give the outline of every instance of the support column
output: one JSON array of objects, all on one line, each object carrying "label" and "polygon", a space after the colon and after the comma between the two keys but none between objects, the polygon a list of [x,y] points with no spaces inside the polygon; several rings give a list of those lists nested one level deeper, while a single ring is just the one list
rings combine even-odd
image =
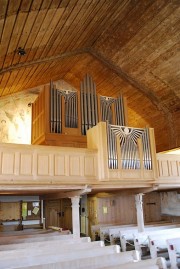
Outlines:
[{"label": "support column", "polygon": [[80,196],[74,196],[76,197],[71,197],[72,207],[72,219],[73,235],[75,237],[80,237],[80,221],[79,208]]},{"label": "support column", "polygon": [[143,198],[142,200],[143,194],[141,193],[136,195],[135,196],[136,209],[137,213],[137,219],[138,231],[140,232],[144,232],[144,222],[143,207]]}]

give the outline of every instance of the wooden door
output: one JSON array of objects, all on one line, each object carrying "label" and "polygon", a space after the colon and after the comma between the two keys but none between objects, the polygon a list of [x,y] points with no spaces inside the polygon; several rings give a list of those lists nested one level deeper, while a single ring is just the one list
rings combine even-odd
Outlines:
[{"label": "wooden door", "polygon": [[69,199],[57,199],[59,200],[55,200],[45,201],[45,213],[46,223],[46,227],[51,226],[62,227],[60,228],[72,230],[72,217],[71,200]]},{"label": "wooden door", "polygon": [[154,192],[146,194],[143,196],[143,200],[144,216],[144,220],[147,224],[147,222],[152,222],[161,221],[162,219],[161,213],[160,196],[158,192]]}]

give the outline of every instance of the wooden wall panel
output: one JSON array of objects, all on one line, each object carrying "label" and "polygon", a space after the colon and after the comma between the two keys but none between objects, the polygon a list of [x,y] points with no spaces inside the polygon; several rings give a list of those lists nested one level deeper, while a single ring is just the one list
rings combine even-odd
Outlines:
[{"label": "wooden wall panel", "polygon": [[70,156],[69,161],[70,159],[70,176],[80,176],[81,174],[81,169],[80,171],[81,166],[81,162],[80,157],[76,156]]},{"label": "wooden wall panel", "polygon": [[97,152],[92,150],[77,148],[75,152],[73,148],[43,146],[36,146],[1,144],[0,151],[0,181],[9,180],[13,182],[20,180],[25,183],[28,177],[28,183],[30,179],[34,184],[34,179],[39,180],[35,183],[46,180],[50,180],[52,181],[64,183],[64,177],[66,177],[66,181],[74,184],[78,182],[78,180],[86,184],[91,182],[91,180],[98,180],[97,175],[97,167],[95,164],[97,161]]},{"label": "wooden wall panel", "polygon": [[10,153],[4,152],[2,155],[2,174],[5,175],[10,175],[14,174],[15,162],[15,156],[14,152]]},{"label": "wooden wall panel", "polygon": [[20,220],[21,218],[21,203],[19,202],[0,202],[0,219],[1,221],[12,220]]},{"label": "wooden wall panel", "polygon": [[40,175],[47,176],[49,175],[49,158],[48,154],[38,154],[37,161],[38,173],[39,177]]},{"label": "wooden wall panel", "polygon": [[173,182],[173,180],[179,180],[180,178],[180,157],[179,155],[167,154],[157,154],[158,172],[158,176],[159,180],[163,180],[171,179],[172,184]]},{"label": "wooden wall panel", "polygon": [[58,176],[65,176],[66,172],[66,167],[65,156],[57,155],[55,155],[55,175]]},{"label": "wooden wall panel", "polygon": [[33,162],[33,158],[32,154],[24,153],[22,153],[20,157],[20,175],[27,175],[32,176]]},{"label": "wooden wall panel", "polygon": [[95,176],[96,167],[95,166],[96,164],[94,158],[90,156],[86,156],[84,159],[84,170],[85,176]]}]

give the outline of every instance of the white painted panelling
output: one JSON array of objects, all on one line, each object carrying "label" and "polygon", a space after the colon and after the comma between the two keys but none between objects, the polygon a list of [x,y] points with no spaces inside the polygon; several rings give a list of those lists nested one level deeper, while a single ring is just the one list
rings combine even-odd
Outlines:
[{"label": "white painted panelling", "polygon": [[15,157],[14,151],[13,153],[10,153],[4,152],[2,156],[2,174],[5,175],[9,175],[14,173]]},{"label": "white painted panelling", "polygon": [[33,166],[32,159],[32,154],[30,154],[22,153],[20,157],[20,174],[23,175],[30,175],[31,177],[32,173],[32,164]]},{"label": "white painted panelling", "polygon": [[45,155],[41,154],[38,154],[38,175],[42,175],[47,176],[49,175],[49,156],[44,154]]},{"label": "white painted panelling", "polygon": [[80,168],[80,157],[76,156],[70,156],[70,176],[80,176],[81,173]]},{"label": "white painted panelling", "polygon": [[95,176],[95,167],[94,158],[90,156],[88,156],[84,158],[84,170],[85,176]]},{"label": "white painted panelling", "polygon": [[57,155],[55,155],[55,176],[65,176],[65,156]]}]

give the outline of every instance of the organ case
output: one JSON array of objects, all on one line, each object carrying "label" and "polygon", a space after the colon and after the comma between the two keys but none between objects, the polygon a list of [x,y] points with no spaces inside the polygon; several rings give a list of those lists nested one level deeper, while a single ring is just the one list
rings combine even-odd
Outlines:
[{"label": "organ case", "polygon": [[75,147],[87,147],[86,134],[87,130],[97,125],[98,122],[103,121],[110,123],[108,124],[123,125],[127,125],[127,117],[125,99],[121,96],[116,98],[112,97],[102,96],[96,94],[96,85],[91,76],[86,75],[80,84],[80,91],[68,89],[60,87],[58,83],[54,82],[50,82],[50,84],[45,86],[36,100],[32,105],[32,144],[38,144],[51,145]]}]

